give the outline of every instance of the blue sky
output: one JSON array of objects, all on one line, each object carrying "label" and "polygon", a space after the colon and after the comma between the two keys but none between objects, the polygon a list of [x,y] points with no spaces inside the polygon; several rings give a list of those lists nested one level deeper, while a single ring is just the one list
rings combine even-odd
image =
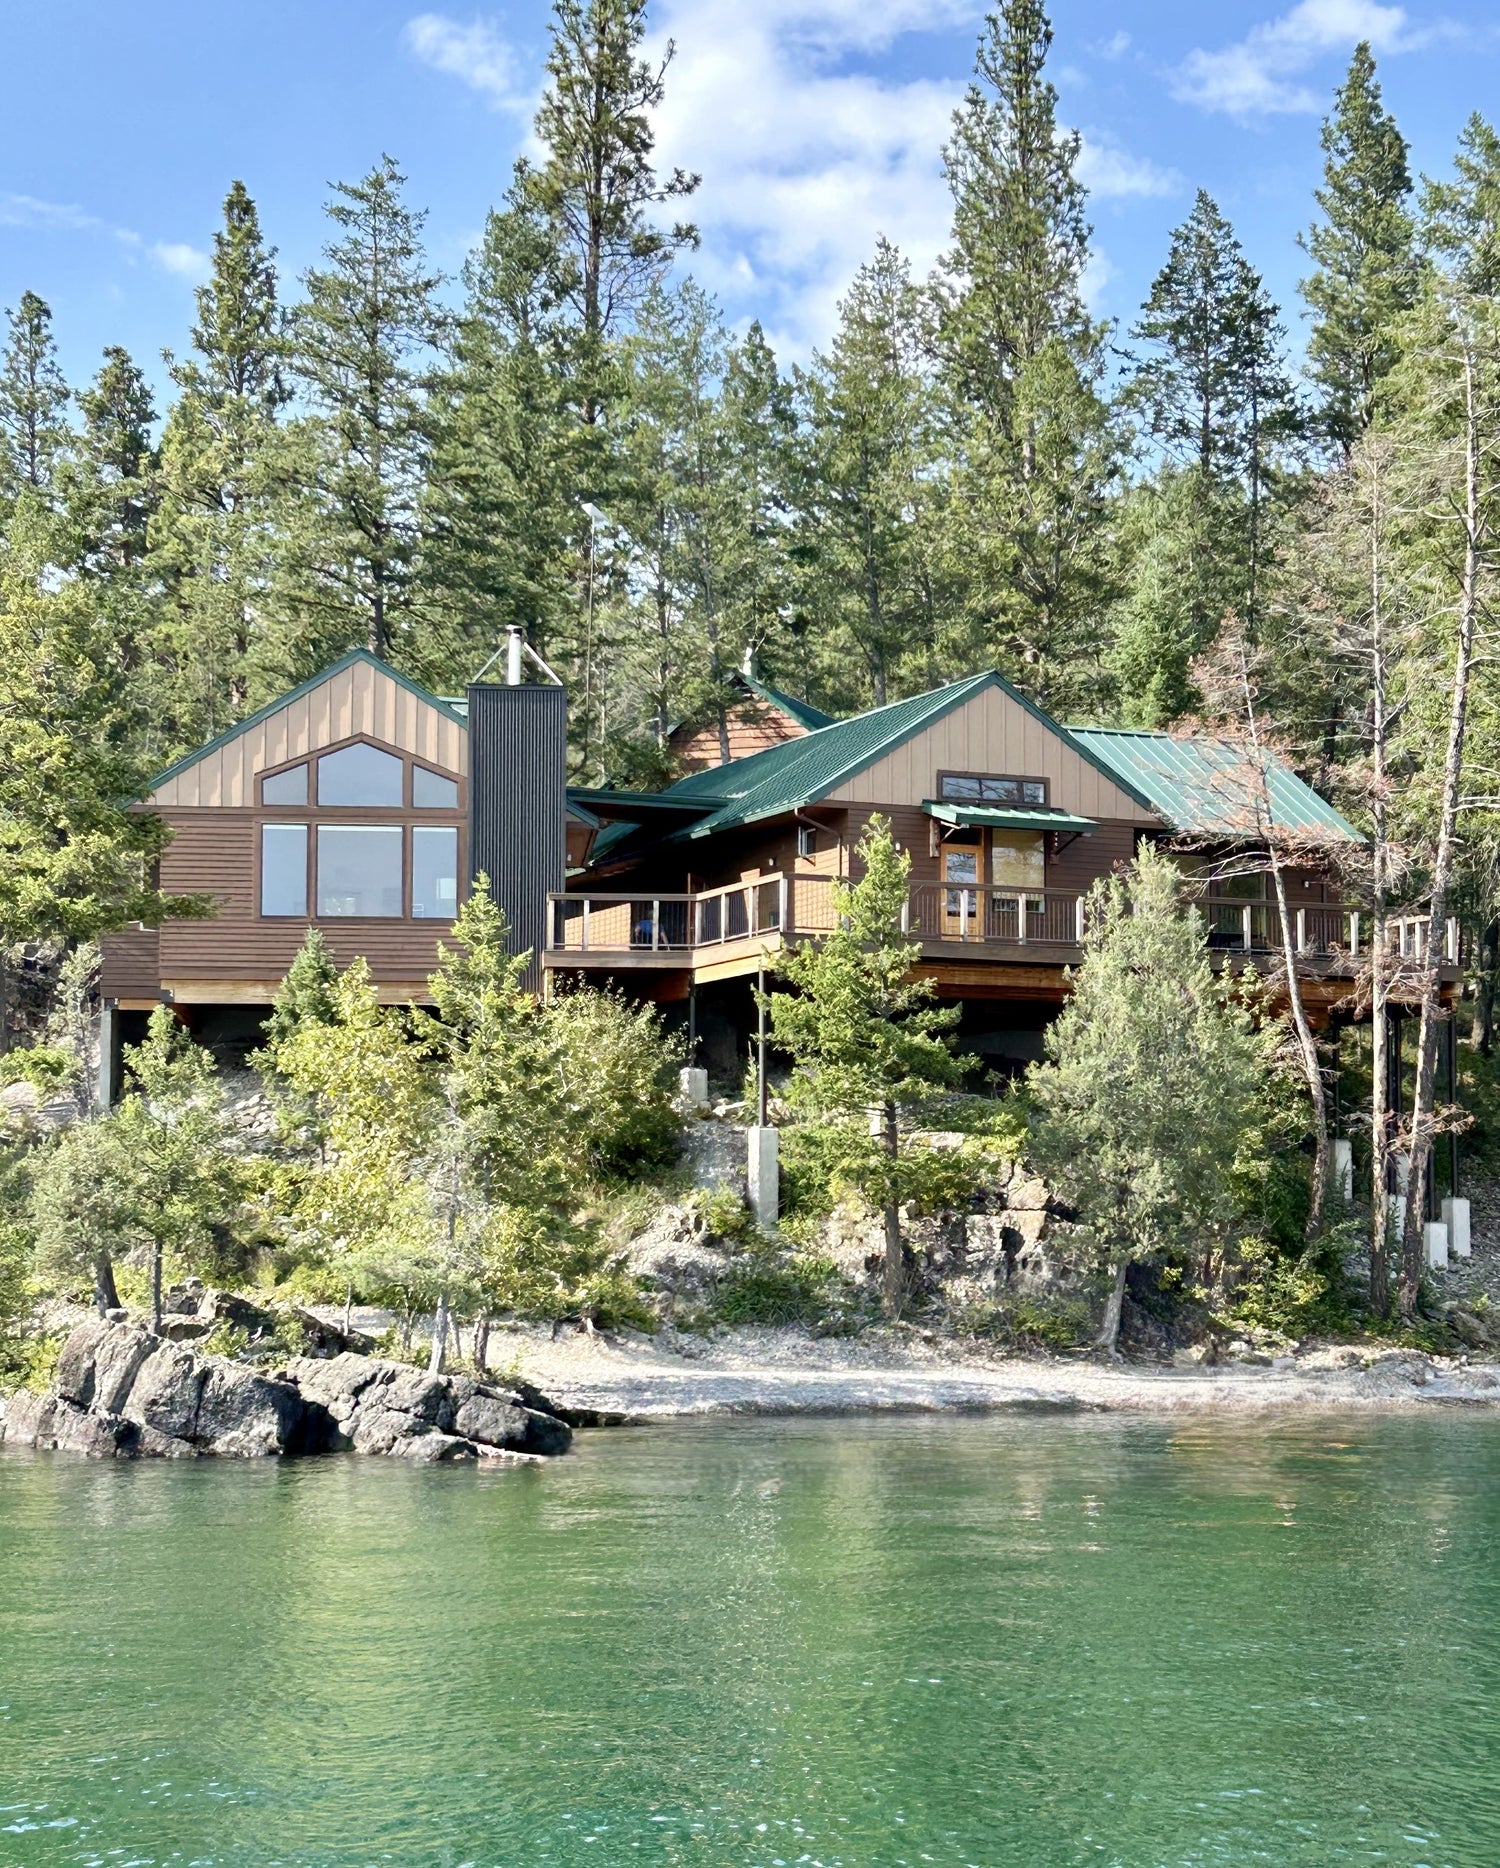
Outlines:
[{"label": "blue sky", "polygon": [[[420,0],[130,0],[0,0],[0,51],[11,80],[0,132],[0,304],[31,287],[51,303],[65,366],[76,381],[90,375],[106,342],[125,343],[159,381],[163,347],[185,348],[196,284],[229,180],[247,182],[288,276],[316,258],[328,182],[358,175],[388,150],[406,169],[438,266],[455,273],[528,137],[546,37],[546,0],[494,0],[476,10]],[[1216,197],[1299,335],[1297,231],[1309,221],[1319,167],[1318,120],[1359,36],[1374,41],[1387,100],[1427,172],[1446,170],[1460,125],[1473,108],[1499,113],[1500,25],[1492,0],[1403,6],[1368,0],[1298,0],[1284,6],[1178,0],[1056,0],[1053,68],[1065,119],[1083,133],[1097,252],[1091,288],[1097,311],[1128,326],[1198,185]],[[884,231],[924,270],[943,248],[948,214],[938,150],[970,69],[983,0],[654,0],[653,29],[678,45],[660,128],[661,157],[704,174],[694,210],[705,238],[693,268],[739,324],[759,315],[784,356],[802,357],[830,333],[838,292]]]}]

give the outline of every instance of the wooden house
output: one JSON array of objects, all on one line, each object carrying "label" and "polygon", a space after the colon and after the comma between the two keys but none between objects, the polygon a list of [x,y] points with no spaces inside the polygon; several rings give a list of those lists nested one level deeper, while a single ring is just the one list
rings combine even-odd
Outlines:
[{"label": "wooden house", "polygon": [[[159,811],[175,832],[160,866],[164,889],[212,896],[214,917],[109,937],[102,986],[112,1011],[130,1019],[167,1000],[204,1029],[258,1022],[310,922],[321,927],[339,963],[364,955],[385,1000],[419,999],[470,876],[486,873],[546,989],[572,979],[611,984],[680,1009],[720,1064],[731,1063],[750,1020],[754,976],[784,943],[816,938],[832,926],[834,881],[856,876],[858,841],[873,815],[886,817],[912,862],[907,928],[938,994],[962,1004],[964,1040],[1002,1064],[1038,1055],[1043,1027],[1067,993],[1088,889],[1149,838],[1220,853],[1246,841],[1245,776],[1234,748],[1211,739],[1059,725],[993,671],[844,720],[808,725],[725,764],[704,765],[658,793],[565,789],[565,701],[560,688],[475,686],[461,699],[442,699],[358,651],[159,775],[142,807]],[[1315,851],[1291,875],[1298,965],[1317,1017],[1347,1014],[1367,928],[1341,897],[1337,855],[1358,843],[1358,831],[1288,769],[1275,768],[1271,785],[1275,822]],[[1209,941],[1226,965],[1266,965],[1280,939],[1259,872],[1247,869],[1203,889]],[[1449,981],[1457,979],[1456,935],[1450,929]],[[1415,922],[1396,930],[1401,942],[1419,939]]]}]

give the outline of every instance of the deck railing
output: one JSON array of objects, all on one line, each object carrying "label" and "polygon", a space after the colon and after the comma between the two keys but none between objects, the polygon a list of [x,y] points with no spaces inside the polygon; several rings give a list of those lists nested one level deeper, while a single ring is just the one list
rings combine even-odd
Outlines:
[{"label": "deck railing", "polygon": [[[833,877],[782,875],[690,893],[594,893],[549,895],[547,951],[555,954],[642,955],[687,955],[769,935],[816,937],[834,928]],[[921,883],[909,889],[903,931],[925,943],[1051,950],[1076,949],[1082,941],[1087,894],[1071,890]],[[1367,911],[1320,903],[1295,909],[1295,948],[1300,957],[1355,963],[1367,959],[1374,925]],[[1209,947],[1219,952],[1269,956],[1281,952],[1282,940],[1275,904],[1210,896],[1201,903]],[[1428,918],[1418,913],[1387,917],[1387,941],[1392,956],[1421,959],[1428,934]],[[1461,959],[1459,926],[1452,918],[1445,924],[1442,959],[1453,965]]]}]

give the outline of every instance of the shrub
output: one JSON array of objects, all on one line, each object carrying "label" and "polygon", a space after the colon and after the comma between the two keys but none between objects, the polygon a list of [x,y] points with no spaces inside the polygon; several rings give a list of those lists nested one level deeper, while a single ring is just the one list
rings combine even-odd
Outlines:
[{"label": "shrub", "polygon": [[837,1321],[842,1310],[847,1308],[848,1294],[836,1266],[829,1259],[801,1254],[785,1256],[772,1249],[754,1253],[721,1283],[714,1308],[719,1321],[727,1325],[772,1327]]},{"label": "shrub", "polygon": [[592,1169],[603,1176],[617,1176],[651,1166],[668,1164],[676,1157],[682,1120],[673,1103],[679,1068],[686,1054],[681,1041],[664,1033],[658,1011],[650,1005],[634,1005],[617,992],[579,989],[557,996],[549,1007],[550,1030],[560,1045],[576,1132]]},{"label": "shrub", "polygon": [[1025,1349],[1061,1350],[1075,1347],[1086,1340],[1093,1322],[1093,1310],[1083,1299],[1017,1294],[1000,1300],[976,1304],[955,1316],[955,1324],[963,1332]]}]

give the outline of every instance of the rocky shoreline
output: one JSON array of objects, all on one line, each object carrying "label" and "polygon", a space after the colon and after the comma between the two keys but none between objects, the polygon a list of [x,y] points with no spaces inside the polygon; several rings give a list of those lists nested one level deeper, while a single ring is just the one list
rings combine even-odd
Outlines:
[{"label": "rocky shoreline", "polygon": [[530,1387],[493,1385],[460,1375],[432,1376],[414,1368],[347,1351],[327,1358],[297,1357],[268,1372],[201,1351],[129,1323],[93,1319],[72,1331],[60,1354],[53,1388],[44,1395],[24,1393],[11,1397],[0,1427],[0,1439],[11,1445],[74,1452],[98,1458],[253,1458],[345,1452],[397,1457],[421,1464],[487,1459],[530,1462],[567,1452],[573,1429]]}]

